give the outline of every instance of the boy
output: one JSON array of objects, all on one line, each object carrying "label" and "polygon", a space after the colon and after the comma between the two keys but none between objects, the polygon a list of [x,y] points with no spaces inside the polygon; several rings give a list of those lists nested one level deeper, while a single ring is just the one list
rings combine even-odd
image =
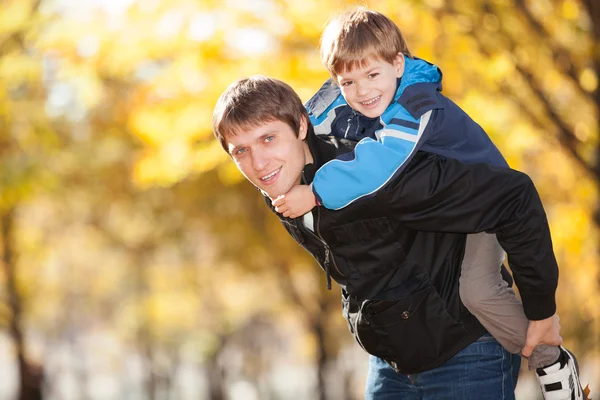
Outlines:
[{"label": "boy", "polygon": [[[481,128],[457,106],[441,94],[441,73],[438,68],[422,60],[412,58],[401,32],[391,20],[379,13],[360,8],[331,21],[322,36],[321,57],[337,87],[327,83],[306,105],[316,133],[358,141],[354,153],[328,162],[317,172],[311,186],[299,185],[273,201],[274,209],[285,217],[300,217],[319,204],[333,210],[342,209],[362,198],[377,196],[378,190],[401,174],[417,150],[428,151],[468,163],[488,163],[495,166],[508,167],[502,156]],[[500,271],[504,253],[495,236],[482,233],[468,236],[460,281],[461,300],[469,310],[503,346],[513,353],[521,353],[529,358],[530,369],[535,369],[546,399],[583,399],[575,357],[562,347],[535,345],[541,342],[536,325],[556,323],[549,320],[540,321],[525,294],[521,305],[501,276]]]}]

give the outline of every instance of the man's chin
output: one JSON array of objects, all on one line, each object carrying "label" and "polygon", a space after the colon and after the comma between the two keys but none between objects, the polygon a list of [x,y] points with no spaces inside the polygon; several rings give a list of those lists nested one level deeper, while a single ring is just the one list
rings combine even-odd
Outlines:
[{"label": "man's chin", "polygon": [[278,197],[284,193],[280,193],[280,191],[274,190],[270,188],[266,188],[258,186],[255,185],[261,192],[263,195],[268,197],[272,200],[276,199]]},{"label": "man's chin", "polygon": [[260,185],[254,184],[261,192],[264,195],[272,199],[273,200],[278,197],[282,195],[287,193],[294,185],[286,185],[282,182],[278,182],[272,185]]}]

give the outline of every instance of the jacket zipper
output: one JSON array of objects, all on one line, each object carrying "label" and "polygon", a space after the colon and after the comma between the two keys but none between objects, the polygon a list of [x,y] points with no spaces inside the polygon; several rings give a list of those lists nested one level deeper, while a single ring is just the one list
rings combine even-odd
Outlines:
[{"label": "jacket zipper", "polygon": [[[330,247],[322,237],[320,233],[320,209],[321,208],[317,207],[317,216],[315,225],[315,229],[316,233],[311,230],[307,228],[306,231],[310,232],[310,234],[320,241],[324,247],[325,253],[324,267],[326,274],[327,290],[331,290],[332,287],[331,282],[331,277],[329,267],[330,257],[335,269],[340,276],[344,277],[344,276],[339,269],[332,254]],[[306,182],[306,180],[303,171],[302,175],[303,181]]]},{"label": "jacket zipper", "polygon": [[321,213],[320,208],[317,207],[317,212],[316,231],[323,244],[325,247],[325,259],[327,279],[327,289],[331,291],[331,279],[329,271],[329,262],[330,256],[333,265],[337,273],[342,277],[344,276],[338,267],[334,257],[329,246],[322,238],[320,231],[320,215]]}]

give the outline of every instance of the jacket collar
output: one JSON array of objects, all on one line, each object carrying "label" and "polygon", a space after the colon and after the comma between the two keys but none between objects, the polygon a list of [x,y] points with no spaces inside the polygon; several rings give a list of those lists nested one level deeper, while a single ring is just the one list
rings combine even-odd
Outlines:
[{"label": "jacket collar", "polygon": [[353,149],[356,143],[349,140],[338,139],[334,137],[328,136],[316,135],[311,124],[310,123],[307,134],[306,141],[313,158],[313,163],[307,164],[303,170],[302,183],[305,184],[311,184],[318,169],[326,163],[335,158],[339,155],[348,152]]}]

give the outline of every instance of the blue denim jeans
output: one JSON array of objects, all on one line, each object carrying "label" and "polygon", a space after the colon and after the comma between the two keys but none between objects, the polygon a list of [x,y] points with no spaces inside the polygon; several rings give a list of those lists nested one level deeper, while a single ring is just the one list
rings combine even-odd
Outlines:
[{"label": "blue denim jeans", "polygon": [[520,365],[520,356],[507,352],[490,334],[485,334],[481,338],[464,349],[443,365],[433,370],[411,375],[399,375],[384,361],[374,356],[370,356],[370,362],[366,388],[365,399],[370,400],[462,400],[515,400],[514,390],[516,386]]}]

